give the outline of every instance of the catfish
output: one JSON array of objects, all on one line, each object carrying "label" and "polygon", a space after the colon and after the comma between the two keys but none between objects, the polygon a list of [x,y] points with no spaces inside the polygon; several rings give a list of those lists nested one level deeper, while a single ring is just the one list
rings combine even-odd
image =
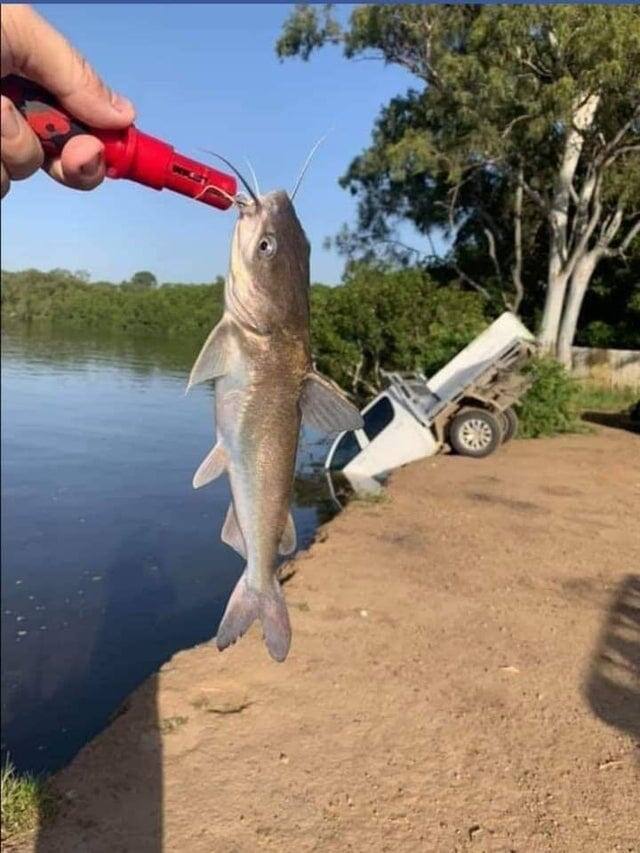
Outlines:
[{"label": "catfish", "polygon": [[286,603],[278,577],[280,558],[290,556],[296,549],[296,533],[291,511],[295,466],[301,424],[329,434],[363,427],[362,415],[337,386],[314,369],[310,341],[310,245],[298,218],[291,197],[282,189],[262,194],[254,192],[233,166],[250,194],[233,196],[239,214],[232,237],[229,270],[225,285],[223,316],[206,340],[191,371],[188,387],[210,380],[214,381],[216,443],[193,476],[193,487],[199,488],[227,472],[232,496],[220,538],[246,559],[246,566],[229,599],[216,636],[216,645],[221,651],[237,641],[258,618],[261,623],[264,641],[272,658],[282,663],[290,650],[291,630]]}]

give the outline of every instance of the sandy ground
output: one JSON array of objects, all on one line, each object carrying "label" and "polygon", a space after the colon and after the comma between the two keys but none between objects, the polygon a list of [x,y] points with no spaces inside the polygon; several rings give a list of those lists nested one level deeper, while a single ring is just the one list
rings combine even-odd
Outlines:
[{"label": "sandy ground", "polygon": [[640,436],[618,429],[598,427],[598,434],[513,443],[483,462],[445,456],[413,465],[395,474],[383,504],[354,503],[321,532],[313,548],[287,567],[296,572],[286,585],[294,632],[292,652],[283,666],[270,662],[256,629],[222,656],[209,644],[179,654],[134,694],[109,729],[88,746],[54,782],[64,801],[58,820],[37,837],[6,846],[6,850],[82,853],[247,853],[259,851],[640,851]]}]

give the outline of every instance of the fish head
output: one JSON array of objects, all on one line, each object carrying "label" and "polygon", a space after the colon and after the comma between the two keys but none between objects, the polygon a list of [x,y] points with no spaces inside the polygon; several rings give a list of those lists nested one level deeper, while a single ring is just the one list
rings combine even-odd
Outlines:
[{"label": "fish head", "polygon": [[229,282],[229,309],[253,318],[253,324],[260,328],[295,327],[302,325],[308,329],[310,275],[309,271],[310,245],[288,194],[281,189],[257,197],[257,202],[242,201],[238,204],[239,214],[232,240]]}]

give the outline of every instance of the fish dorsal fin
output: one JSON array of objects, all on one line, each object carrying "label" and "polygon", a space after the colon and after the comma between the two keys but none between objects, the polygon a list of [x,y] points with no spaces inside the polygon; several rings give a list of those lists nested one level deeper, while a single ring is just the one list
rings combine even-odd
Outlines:
[{"label": "fish dorsal fin", "polygon": [[227,455],[220,443],[217,443],[214,447],[204,459],[195,474],[192,482],[195,490],[214,480],[222,474],[226,468],[228,460]]},{"label": "fish dorsal fin", "polygon": [[311,372],[304,381],[300,402],[303,420],[307,426],[329,434],[362,428],[363,420],[359,411],[346,398],[338,386],[316,372]]},{"label": "fish dorsal fin", "polygon": [[192,386],[208,380],[216,379],[227,372],[230,358],[231,342],[231,332],[227,322],[221,320],[214,328],[205,342],[195,362],[191,371],[186,391],[188,392]]},{"label": "fish dorsal fin", "polygon": [[237,519],[235,508],[232,501],[229,506],[222,530],[221,537],[222,541],[237,551],[240,555],[246,559],[247,555],[245,541]]},{"label": "fish dorsal fin", "polygon": [[289,556],[296,550],[297,544],[297,540],[295,526],[291,513],[289,513],[287,519],[280,544],[279,549],[279,554],[282,556]]}]

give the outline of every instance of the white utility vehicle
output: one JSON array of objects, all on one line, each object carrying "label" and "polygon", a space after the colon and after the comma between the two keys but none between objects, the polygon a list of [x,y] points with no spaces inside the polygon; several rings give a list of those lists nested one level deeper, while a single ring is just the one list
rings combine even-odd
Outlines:
[{"label": "white utility vehicle", "polygon": [[351,480],[364,482],[417,459],[437,454],[447,445],[457,453],[478,458],[485,457],[516,434],[517,418],[513,406],[532,383],[532,378],[520,373],[520,369],[536,350],[535,338],[513,313],[505,312],[429,380],[422,374],[385,373],[387,387],[362,410],[364,426],[361,430],[340,433],[332,445],[325,463],[326,472],[341,472]]}]

